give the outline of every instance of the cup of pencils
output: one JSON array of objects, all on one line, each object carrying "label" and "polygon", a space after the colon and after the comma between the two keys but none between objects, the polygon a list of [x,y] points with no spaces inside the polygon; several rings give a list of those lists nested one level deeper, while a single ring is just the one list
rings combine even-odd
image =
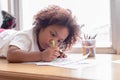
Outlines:
[{"label": "cup of pencils", "polygon": [[88,39],[90,38],[82,40],[81,44],[82,42],[82,50],[83,56],[88,55],[88,57],[95,57],[96,51],[96,40],[92,38],[93,39]]}]

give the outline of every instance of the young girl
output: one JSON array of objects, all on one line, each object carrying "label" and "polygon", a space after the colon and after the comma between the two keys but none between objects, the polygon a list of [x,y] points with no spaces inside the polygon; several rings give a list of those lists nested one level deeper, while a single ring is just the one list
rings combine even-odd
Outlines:
[{"label": "young girl", "polygon": [[[65,58],[66,56],[63,52],[72,47],[73,44],[77,41],[77,37],[79,37],[79,26],[76,22],[74,17],[72,15],[71,11],[58,6],[53,5],[55,6],[48,6],[48,8],[42,10],[35,15],[34,18],[35,19],[34,26],[33,28],[28,30],[15,32],[13,30],[11,34],[7,34],[8,30],[4,31],[1,33],[0,34],[1,41],[0,44],[0,56],[6,57],[9,63],[10,62],[20,62],[37,61],[52,61],[56,58],[60,57]],[[1,44],[2,43],[4,44]]]}]

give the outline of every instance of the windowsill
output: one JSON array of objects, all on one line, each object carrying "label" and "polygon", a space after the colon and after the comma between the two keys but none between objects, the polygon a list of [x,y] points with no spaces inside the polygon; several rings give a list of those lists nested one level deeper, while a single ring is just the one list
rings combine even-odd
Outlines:
[{"label": "windowsill", "polygon": [[[96,49],[96,53],[102,53],[107,54],[105,53],[115,54],[116,53],[114,49],[111,47],[97,47]],[[82,53],[82,48],[80,47],[73,47],[72,49],[67,52],[71,52],[74,53],[72,52],[77,53]]]}]

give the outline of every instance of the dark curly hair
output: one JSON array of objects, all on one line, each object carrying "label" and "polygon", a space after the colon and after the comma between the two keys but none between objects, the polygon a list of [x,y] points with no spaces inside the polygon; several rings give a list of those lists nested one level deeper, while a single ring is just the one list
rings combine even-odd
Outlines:
[{"label": "dark curly hair", "polygon": [[77,23],[75,19],[76,18],[72,16],[72,12],[68,9],[65,9],[55,5],[51,6],[48,6],[48,8],[44,9],[37,13],[34,17],[35,22],[34,22],[36,33],[37,31],[37,36],[41,28],[45,28],[51,25],[58,25],[67,27],[69,31],[69,33],[68,37],[64,40],[64,44],[66,45],[64,50],[69,49],[71,48],[73,44],[77,41],[77,37],[78,38],[80,34],[79,35],[80,29],[80,27]]}]

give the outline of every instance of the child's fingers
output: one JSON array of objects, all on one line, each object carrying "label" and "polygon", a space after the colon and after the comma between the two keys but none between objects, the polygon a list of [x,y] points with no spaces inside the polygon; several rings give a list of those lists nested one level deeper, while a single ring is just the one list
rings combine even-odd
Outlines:
[{"label": "child's fingers", "polygon": [[62,58],[66,58],[68,56],[64,53],[61,53],[59,57]]},{"label": "child's fingers", "polygon": [[53,48],[52,49],[57,52],[59,51],[59,47],[56,46]]},{"label": "child's fingers", "polygon": [[58,57],[59,56],[61,55],[57,52],[55,52],[54,56]]}]

